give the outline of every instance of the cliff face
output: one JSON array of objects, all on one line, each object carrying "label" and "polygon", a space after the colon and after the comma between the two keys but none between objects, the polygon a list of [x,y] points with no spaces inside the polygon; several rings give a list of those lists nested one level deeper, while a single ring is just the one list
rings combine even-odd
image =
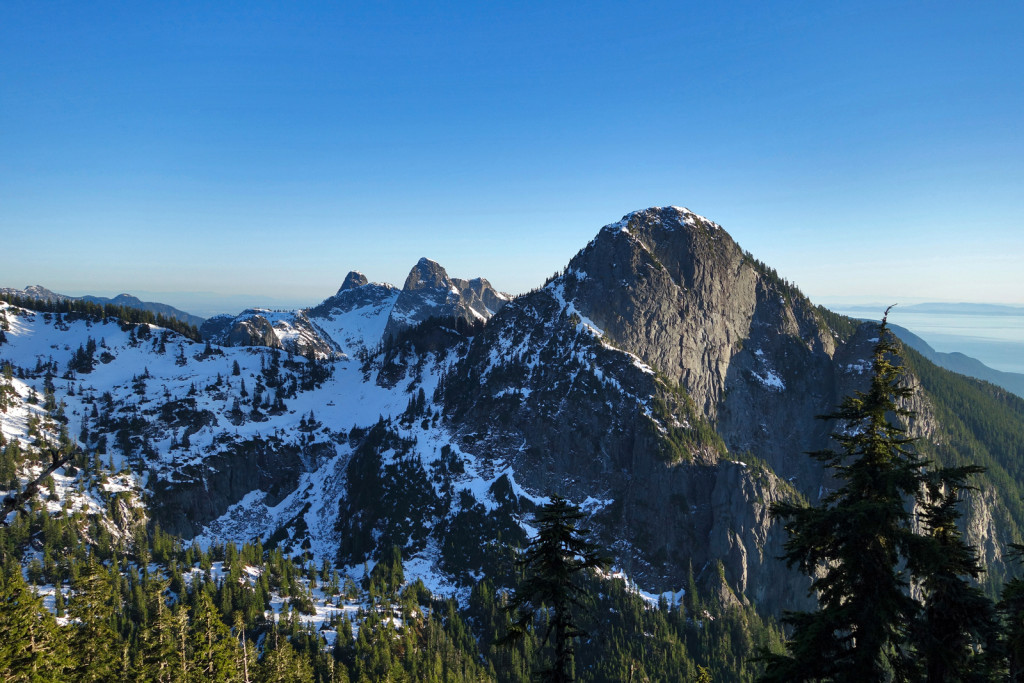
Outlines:
[{"label": "cliff face", "polygon": [[[782,409],[774,405],[785,381],[802,382],[800,363],[817,356],[822,376],[832,372],[833,339],[819,337],[817,326],[803,331],[816,345],[774,339],[775,330],[785,329],[798,338],[802,327],[790,308],[772,303],[779,299],[721,230],[714,236],[738,255],[734,263],[715,255],[714,263],[696,263],[677,254],[694,244],[676,225],[678,243],[655,248],[617,227],[607,228],[571,262],[565,274],[537,292],[516,299],[497,314],[444,381],[443,403],[452,428],[461,436],[460,447],[490,460],[497,470],[508,466],[529,490],[554,491],[588,504],[596,529],[622,568],[655,590],[673,590],[685,585],[691,566],[698,581],[714,582],[720,572],[741,598],[753,598],[772,611],[806,602],[806,581],[777,562],[785,535],[770,522],[768,506],[796,492],[765,463],[768,451],[786,449],[762,429],[750,464],[728,447],[727,433],[714,431],[724,415],[755,408],[778,422],[804,409],[805,396]],[[738,274],[733,284],[750,294],[748,307],[715,282],[714,268],[721,263]],[[825,433],[808,412],[784,435],[789,441]],[[713,301],[701,301],[692,284],[699,278],[715,291]],[[772,342],[764,344],[742,355],[751,334]],[[631,218],[630,224],[657,224],[652,214]],[[676,270],[663,265],[659,252]]]},{"label": "cliff face", "polygon": [[[659,591],[680,587],[689,567],[707,580],[719,561],[728,585],[772,611],[805,603],[807,581],[779,563],[786,535],[767,515],[772,502],[802,495],[813,503],[834,483],[808,452],[831,447],[833,425],[816,417],[833,411],[845,396],[865,387],[877,327],[847,322],[842,334],[797,290],[739,248],[719,226],[682,208],[640,211],[604,228],[545,289],[516,299],[499,312],[445,381],[444,405],[463,446],[515,472],[516,479],[532,490],[553,491],[590,503],[597,529],[625,569]],[[983,490],[970,499],[965,520],[968,538],[998,563],[1005,539],[997,535],[995,494]],[[909,433],[927,440],[945,439],[927,395],[919,386],[908,408],[918,412]]]},{"label": "cliff face", "polygon": [[[685,389],[702,415],[713,422],[732,452],[755,451],[785,477],[802,474],[803,451],[820,446],[826,429],[807,416],[828,412],[851,384],[836,357],[837,341],[806,298],[748,255],[718,225],[684,209],[673,208],[640,211],[604,228],[592,243],[571,260],[564,276],[565,295],[619,347],[632,353]],[[861,356],[864,350],[858,345],[840,355]]]}]

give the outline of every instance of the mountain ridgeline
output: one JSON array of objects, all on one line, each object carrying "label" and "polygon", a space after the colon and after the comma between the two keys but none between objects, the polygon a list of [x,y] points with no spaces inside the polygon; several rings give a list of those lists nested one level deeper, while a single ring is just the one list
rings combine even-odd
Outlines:
[{"label": "mountain ridgeline", "polygon": [[[13,365],[11,404],[30,415],[35,395],[63,405],[65,431],[79,448],[125,464],[144,494],[146,516],[165,530],[208,543],[258,539],[269,548],[355,573],[399,547],[409,576],[420,576],[432,590],[466,598],[482,576],[500,586],[511,580],[507,548],[526,543],[531,511],[553,494],[564,496],[587,512],[591,534],[635,585],[653,595],[695,587],[724,605],[753,605],[765,615],[810,605],[807,580],[781,563],[785,533],[768,515],[773,502],[804,499],[816,502],[833,482],[805,452],[827,448],[834,425],[816,418],[865,385],[876,329],[815,306],[797,288],[738,246],[720,226],[685,209],[670,207],[637,211],[604,228],[557,275],[533,292],[510,298],[484,280],[451,278],[439,264],[422,258],[400,289],[351,271],[335,295],[304,311],[251,310],[204,321],[197,341],[158,327],[110,319],[80,319],[0,303],[0,362]],[[967,496],[964,523],[968,540],[979,548],[993,586],[1007,576],[1006,547],[1022,540],[1024,401],[993,385],[952,374],[911,350],[905,355],[915,414],[908,428],[924,453],[943,463],[974,463],[987,467]],[[3,426],[7,438],[32,438],[8,413]]]}]

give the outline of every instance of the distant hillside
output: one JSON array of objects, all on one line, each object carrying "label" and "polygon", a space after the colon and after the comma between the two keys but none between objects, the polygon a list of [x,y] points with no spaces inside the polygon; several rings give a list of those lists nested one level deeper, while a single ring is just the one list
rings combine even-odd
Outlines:
[{"label": "distant hillside", "polygon": [[196,316],[166,304],[155,302],[145,302],[134,296],[124,293],[112,298],[88,295],[80,297],[75,297],[57,293],[39,285],[33,285],[21,290],[13,288],[0,288],[0,294],[5,294],[49,301],[60,301],[72,299],[87,301],[101,305],[108,304],[146,311],[176,319],[198,328],[206,319]]},{"label": "distant hillside", "polygon": [[113,298],[101,297],[88,295],[78,298],[96,303],[117,305],[144,310],[174,318],[198,327],[206,320],[166,304],[155,302],[145,302],[129,294],[123,293]]},{"label": "distant hillside", "polygon": [[890,323],[890,328],[903,342],[940,367],[964,375],[989,382],[1005,389],[1019,396],[1024,397],[1024,374],[1005,372],[993,369],[976,359],[959,352],[948,353],[936,351],[925,341],[907,329]]}]

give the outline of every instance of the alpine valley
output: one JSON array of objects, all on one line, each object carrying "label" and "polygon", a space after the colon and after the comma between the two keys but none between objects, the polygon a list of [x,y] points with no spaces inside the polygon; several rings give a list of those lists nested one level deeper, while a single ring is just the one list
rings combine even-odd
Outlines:
[{"label": "alpine valley", "polygon": [[[736,244],[720,226],[683,208],[638,210],[603,228],[561,271],[535,290],[514,297],[495,290],[486,279],[458,280],[428,258],[416,263],[401,289],[350,271],[335,294],[312,308],[294,311],[251,310],[207,319],[196,329],[187,320],[113,314],[110,307],[6,289],[0,305],[0,365],[9,364],[1,415],[4,443],[22,445],[0,473],[0,498],[23,487],[43,470],[47,443],[75,449],[81,462],[55,471],[31,509],[17,515],[77,516],[86,544],[102,535],[129,546],[141,535],[169,534],[202,549],[248,544],[355,582],[388,565],[429,594],[462,614],[479,653],[462,665],[502,680],[518,680],[486,632],[491,618],[479,610],[481,585],[493,594],[515,583],[514,552],[534,535],[532,511],[558,493],[586,512],[589,538],[612,556],[613,568],[599,592],[607,600],[613,583],[645,610],[670,612],[695,634],[685,656],[712,669],[716,680],[747,680],[753,645],[710,625],[715,616],[760,625],[755,638],[778,638],[772,619],[788,609],[813,609],[808,579],[780,561],[787,533],[768,513],[776,501],[819,501],[833,483],[808,452],[828,448],[833,424],[819,418],[865,384],[878,328],[817,307],[794,286]],[[907,347],[903,350],[914,414],[908,426],[920,452],[940,463],[982,465],[963,506],[963,531],[986,567],[983,584],[994,595],[1014,567],[1005,553],[1024,528],[1024,400],[996,386],[948,372]],[[316,605],[305,611],[325,645],[335,645],[346,606],[325,593],[322,580],[305,583]],[[14,548],[25,565],[43,558],[40,532],[30,525]],[[580,648],[580,676],[587,680],[626,680],[607,669]],[[213,580],[228,568],[221,555],[212,559]],[[50,607],[61,578],[45,580]],[[643,666],[642,656],[618,653],[632,667]],[[660,679],[648,662],[649,681]]]}]

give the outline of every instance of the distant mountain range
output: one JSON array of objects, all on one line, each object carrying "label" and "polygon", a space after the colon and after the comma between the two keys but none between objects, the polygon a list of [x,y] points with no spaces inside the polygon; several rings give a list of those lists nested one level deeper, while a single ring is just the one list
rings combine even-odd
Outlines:
[{"label": "distant mountain range", "polygon": [[112,298],[88,295],[79,297],[75,297],[54,292],[40,285],[33,285],[21,290],[14,288],[0,288],[0,294],[33,298],[48,301],[79,300],[87,301],[102,305],[107,304],[142,310],[163,315],[198,327],[206,320],[166,304],[155,302],[145,302],[134,296],[124,293]]},{"label": "distant mountain range", "polygon": [[[1024,398],[1024,374],[1002,371],[991,368],[979,360],[960,352],[938,352],[926,341],[906,328],[889,322],[889,326],[902,342],[942,368],[970,377],[991,383]],[[948,312],[954,308],[962,315],[976,314],[981,315],[1000,315],[1000,313],[992,313],[992,309],[1013,309],[1013,307],[978,304],[921,304],[928,308],[904,307],[922,312],[937,313]],[[865,307],[846,307],[848,311],[855,308],[869,309]],[[870,307],[873,313],[877,313],[878,307]],[[862,318],[862,320],[878,322],[871,318]]]},{"label": "distant mountain range", "polygon": [[976,359],[959,352],[948,353],[936,351],[923,339],[901,326],[890,324],[891,328],[904,343],[917,351],[937,365],[948,370],[971,377],[992,383],[1024,398],[1024,374],[999,371],[989,367],[980,361]]},{"label": "distant mountain range", "polygon": [[[904,313],[964,315],[990,315],[1024,316],[1024,306],[981,303],[964,303],[930,302],[921,304],[899,305],[899,312]],[[880,309],[884,309],[887,304],[882,303],[870,304],[841,305],[834,307],[845,311],[877,314]]]}]

